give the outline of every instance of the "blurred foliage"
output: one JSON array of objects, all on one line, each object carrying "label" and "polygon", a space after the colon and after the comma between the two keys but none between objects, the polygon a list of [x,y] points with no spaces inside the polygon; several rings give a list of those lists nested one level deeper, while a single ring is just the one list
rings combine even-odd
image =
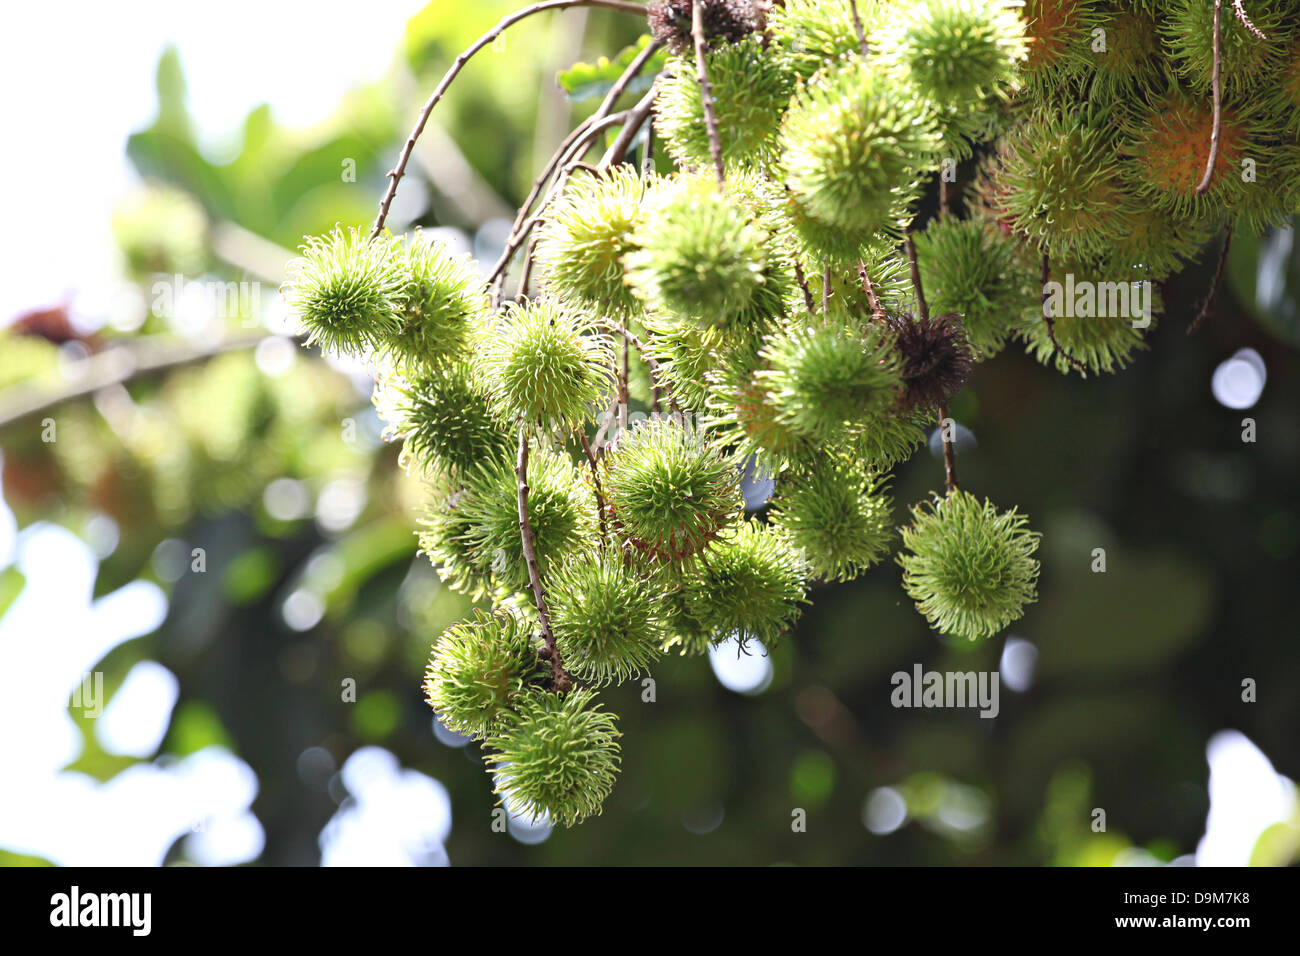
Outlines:
[{"label": "blurred foliage", "polygon": [[[251,764],[261,783],[254,809],[268,835],[262,864],[314,864],[319,833],[344,794],[295,768],[304,749],[324,747],[339,766],[356,747],[376,742],[450,789],[455,820],[447,851],[453,863],[624,864],[1099,864],[1132,861],[1136,847],[1162,861],[1194,850],[1207,812],[1205,741],[1223,726],[1242,730],[1289,776],[1300,776],[1300,672],[1296,668],[1293,588],[1300,568],[1300,388],[1296,357],[1300,262],[1288,239],[1238,240],[1216,319],[1188,340],[1176,317],[1193,315],[1216,252],[1164,291],[1170,317],[1129,372],[1092,382],[1062,377],[1010,352],[982,365],[952,411],[980,442],[961,462],[963,486],[1015,503],[1045,529],[1042,599],[1013,630],[1039,648],[1036,682],[1023,694],[1004,687],[998,720],[967,711],[896,710],[889,704],[893,671],[997,669],[1002,641],[974,647],[942,643],[902,600],[895,569],[884,567],[855,584],[822,586],[794,636],[772,654],[773,683],[752,698],[722,689],[702,660],[671,657],[656,666],[653,703],[635,683],[606,692],[624,735],[624,775],[601,817],[530,847],[490,829],[492,803],[477,746],[447,747],[435,739],[420,680],[431,639],[468,610],[412,549],[417,483],[403,475],[353,374],[300,349],[291,361],[250,346],[56,407],[57,442],[42,441],[39,416],[3,425],[4,496],[22,527],[47,519],[84,534],[95,518],[110,517],[120,537],[100,565],[97,594],[141,577],[161,584],[172,603],[158,632],[116,648],[100,665],[110,694],[138,660],[155,659],[178,675],[182,692],[161,750],[176,757],[221,742]],[[72,342],[84,352],[178,336],[184,326],[175,310],[149,308],[156,273],[274,283],[214,241],[222,223],[286,248],[337,223],[367,224],[418,104],[458,52],[517,4],[496,0],[473,4],[431,3],[410,19],[391,80],[352,91],[327,122],[308,130],[282,128],[265,105],[248,113],[237,158],[218,164],[203,156],[176,54],[159,62],[157,119],[130,139],[128,156],[154,191],[122,207],[116,234],[142,306],[135,322]],[[523,198],[542,158],[596,101],[639,40],[635,19],[597,12],[530,18],[467,67],[436,115],[483,184],[506,208]],[[0,336],[0,407],[9,390],[57,387],[70,354],[66,342],[14,327]],[[1207,387],[1214,365],[1244,345],[1259,350],[1270,374],[1262,404],[1245,414],[1218,406]],[[482,222],[458,221],[429,168],[412,169],[405,191],[424,178],[432,198],[405,221],[474,231]],[[902,795],[908,822],[884,837],[863,826],[864,801],[883,786]],[[942,480],[941,461],[919,455],[896,475],[896,499],[917,501]],[[1258,863],[1296,859],[1300,819],[1270,829],[1255,850]],[[104,780],[135,761],[103,753],[83,717],[84,752],[73,767]],[[12,567],[0,572],[0,614],[24,584]],[[1258,420],[1259,443],[1241,443],[1242,415]],[[1259,680],[1259,703],[1241,703],[1240,680]],[[287,598],[307,609],[297,629],[286,622]],[[1090,571],[1094,547],[1107,548],[1107,573]],[[1105,834],[1090,828],[1095,807],[1110,819]],[[791,828],[793,810],[807,811],[806,833]],[[356,703],[340,700],[345,680],[356,680]],[[641,368],[632,389],[649,398]],[[36,862],[0,852],[0,864]]]}]

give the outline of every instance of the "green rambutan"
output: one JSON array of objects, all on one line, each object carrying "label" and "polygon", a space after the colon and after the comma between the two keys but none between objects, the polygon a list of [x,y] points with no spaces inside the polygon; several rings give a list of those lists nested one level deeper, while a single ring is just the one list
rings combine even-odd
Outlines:
[{"label": "green rambutan", "polygon": [[[793,90],[794,78],[780,58],[772,55],[755,35],[724,46],[706,53],[706,64],[713,94],[723,159],[728,173],[748,167],[766,168],[779,156],[778,136],[781,120]],[[679,167],[712,168],[712,158],[693,54],[670,58],[660,83],[654,122],[656,132]]]},{"label": "green rambutan", "polygon": [[476,600],[488,593],[492,586],[490,562],[480,562],[470,544],[469,533],[472,527],[464,507],[468,494],[444,475],[438,475],[430,484],[427,497],[418,519],[418,539],[420,552],[426,554],[442,582],[453,590]]},{"label": "green rambutan", "polygon": [[888,553],[892,536],[892,502],[887,492],[889,477],[873,472],[861,463],[836,455],[827,455],[809,466],[784,475],[775,496],[770,517],[773,525],[806,557],[812,574],[825,580],[848,581],[858,576]]},{"label": "green rambutan", "polygon": [[896,224],[900,204],[913,196],[920,171],[931,166],[941,146],[932,110],[905,87],[894,84],[867,62],[857,59],[818,75],[808,82],[791,103],[782,132],[782,170],[801,212],[823,225],[856,233],[874,232]]},{"label": "green rambutan", "polygon": [[[465,476],[466,485],[463,497],[456,502],[457,522],[462,529],[457,544],[480,575],[489,574],[494,582],[509,591],[524,591],[530,584],[522,551],[517,496],[518,483],[512,456],[483,462]],[[528,511],[540,573],[546,578],[551,568],[594,538],[597,524],[594,504],[582,474],[569,458],[541,444],[532,451],[528,465]]]},{"label": "green rambutan", "polygon": [[491,732],[516,698],[531,681],[546,676],[533,637],[532,627],[512,614],[500,612],[490,615],[476,609],[471,618],[447,628],[433,644],[425,679],[427,701],[450,731],[478,738]]},{"label": "green rambutan", "polygon": [[754,379],[765,388],[777,422],[816,441],[832,441],[843,436],[849,423],[870,421],[888,413],[901,390],[900,361],[887,330],[869,323],[857,328],[842,315],[826,324],[807,327],[798,324],[772,338],[760,354],[765,364]]},{"label": "green rambutan", "polygon": [[395,374],[379,380],[373,394],[373,401],[381,417],[387,424],[384,434],[386,440],[402,440],[402,462],[431,473],[447,469],[462,473],[484,460],[498,458],[509,453],[512,446],[508,425],[494,416],[485,393],[480,389],[468,364],[458,363],[420,371],[410,378]]},{"label": "green rambutan", "polygon": [[793,627],[805,602],[805,581],[808,571],[804,556],[774,529],[753,520],[746,520],[730,535],[715,542],[682,578],[677,633],[669,645],[680,645],[685,653],[699,653],[708,646],[734,637],[742,646],[755,639],[770,648]]},{"label": "green rambutan", "polygon": [[1028,277],[1017,258],[1015,242],[982,219],[961,220],[948,216],[931,221],[924,231],[913,235],[920,273],[930,309],[937,314],[954,313],[959,315],[968,341],[978,358],[990,357],[1000,351],[1011,332],[1016,314],[1022,303],[1021,292]]},{"label": "green rambutan", "polygon": [[554,300],[541,299],[522,305],[510,304],[496,327],[484,330],[480,337],[481,387],[494,398],[498,414],[505,419],[571,427],[589,417],[612,386],[613,350],[608,338],[573,311]]},{"label": "green rambutan", "polygon": [[664,592],[656,569],[642,564],[612,546],[579,552],[557,567],[548,582],[550,619],[566,668],[577,677],[597,685],[619,683],[645,672],[660,655],[665,633]]},{"label": "green rambutan", "polygon": [[615,716],[593,705],[594,694],[587,690],[576,690],[563,697],[549,691],[533,690],[516,697],[514,711],[505,718],[502,730],[486,742],[490,751],[484,762],[497,773],[497,790],[511,813],[535,820],[544,817],[568,828],[588,817],[598,815],[615,782],[621,758]]},{"label": "green rambutan", "polygon": [[398,366],[413,373],[420,368],[433,368],[464,357],[476,322],[487,310],[486,291],[468,256],[453,257],[443,243],[425,240],[418,231],[412,239],[394,242],[393,254],[401,263],[405,287],[403,297],[405,304],[403,321],[399,330],[381,340],[380,350],[391,356]]},{"label": "green rambutan", "polygon": [[548,291],[574,306],[604,316],[624,316],[639,313],[641,305],[625,284],[623,257],[636,248],[632,236],[643,220],[642,200],[655,181],[642,178],[633,165],[622,164],[606,169],[601,176],[577,169],[570,178],[563,193],[546,212],[546,221],[539,227],[535,261],[540,279]]},{"label": "green rambutan", "polygon": [[401,332],[406,318],[406,275],[401,257],[394,254],[392,240],[382,238],[371,241],[355,227],[345,230],[337,228],[325,237],[309,237],[302,248],[302,256],[290,261],[281,291],[291,315],[305,327],[308,342],[319,344],[326,352],[360,354],[382,345]]},{"label": "green rambutan", "polygon": [[[1053,311],[1053,328],[1050,332],[1044,317],[1044,301],[1037,285],[1017,318],[1016,334],[1026,345],[1026,350],[1039,361],[1067,374],[1073,369],[1083,374],[1110,373],[1127,365],[1135,352],[1146,349],[1144,338],[1154,326],[1160,305],[1155,284],[1144,271],[1130,266],[1101,263],[1097,265],[1052,262],[1046,306]],[[1085,369],[1076,369],[1071,359],[1081,363]],[[1052,341],[1053,332],[1060,349]]]},{"label": "green rambutan", "polygon": [[634,547],[652,557],[667,560],[681,560],[698,552],[740,516],[743,506],[738,471],[733,463],[710,449],[700,434],[673,418],[644,420],[620,439],[603,459],[605,469],[604,489],[613,521]]},{"label": "green rambutan", "polygon": [[[860,45],[848,0],[787,0],[772,7],[768,21],[770,31],[795,73],[800,79],[807,80],[827,65],[860,53]],[[887,4],[881,0],[858,0],[857,7],[866,36],[874,35],[881,19],[879,9]]]},{"label": "green rambutan", "polygon": [[1041,248],[1050,248],[1053,255],[1080,255],[1104,252],[1112,246],[1114,238],[1127,232],[1130,212],[1122,202],[1122,164],[1116,161],[1116,146],[1110,128],[1100,116],[1054,114],[1037,114],[1009,136],[1007,153],[998,174],[999,198],[1016,231],[1025,234]]},{"label": "green rambutan", "polygon": [[751,307],[761,312],[780,311],[783,290],[768,291],[767,298],[773,301],[755,303],[765,285],[768,233],[759,226],[741,201],[702,176],[681,179],[648,214],[642,227],[633,235],[637,249],[624,258],[629,285],[651,310],[686,320],[696,320],[703,325],[725,327],[749,317]]},{"label": "green rambutan", "polygon": [[1022,22],[1018,15],[1019,4],[998,0],[918,0],[906,6],[890,8],[891,18],[878,45],[880,60],[915,90],[941,110],[944,126],[963,123],[970,114],[983,112],[991,102],[1004,98],[1017,81],[1017,68],[1027,55]]},{"label": "green rambutan", "polygon": [[968,492],[958,490],[912,508],[912,524],[902,530],[904,550],[896,558],[903,569],[903,586],[919,610],[940,633],[973,641],[992,637],[1022,615],[1025,604],[1035,602],[1039,562],[1033,558],[1041,535],[1028,529],[1028,519],[1014,509],[1000,514],[988,500],[982,503]]},{"label": "green rambutan", "polygon": [[[1247,9],[1250,18],[1262,36],[1251,32],[1234,13],[1231,0],[1226,0],[1220,17],[1220,76],[1224,89],[1233,93],[1243,92],[1254,87],[1265,75],[1277,67],[1287,48],[1287,41],[1294,33],[1294,22],[1288,22],[1295,5],[1289,0],[1252,0]],[[1214,4],[1193,0],[1167,0],[1159,18],[1160,32],[1175,68],[1197,92],[1210,90],[1214,66]]]},{"label": "green rambutan", "polygon": [[886,471],[910,457],[913,452],[925,442],[926,428],[933,424],[933,416],[927,409],[916,409],[911,411],[898,410],[893,414],[851,427],[845,444],[847,449],[864,464],[882,472]]}]

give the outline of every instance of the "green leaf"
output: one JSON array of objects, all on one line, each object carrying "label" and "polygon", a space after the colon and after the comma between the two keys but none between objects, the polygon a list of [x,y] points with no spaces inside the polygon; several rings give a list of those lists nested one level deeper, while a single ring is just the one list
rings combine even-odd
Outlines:
[{"label": "green leaf", "polygon": [[4,614],[23,589],[25,582],[25,576],[12,566],[0,572],[0,617]]},{"label": "green leaf", "polygon": [[[556,75],[559,83],[572,101],[582,101],[604,96],[651,40],[648,34],[640,37],[636,43],[625,48],[612,60],[602,55],[594,64],[579,61]],[[648,89],[656,76],[666,63],[667,49],[661,49],[652,56],[639,73],[627,86],[626,93],[640,93]]]}]

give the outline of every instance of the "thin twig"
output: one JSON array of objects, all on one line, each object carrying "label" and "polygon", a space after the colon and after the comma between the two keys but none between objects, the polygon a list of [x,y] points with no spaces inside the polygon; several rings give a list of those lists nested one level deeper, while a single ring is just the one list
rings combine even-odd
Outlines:
[{"label": "thin twig", "polygon": [[531,588],[536,602],[545,650],[542,656],[550,662],[552,675],[551,684],[553,690],[562,694],[571,689],[572,681],[564,668],[562,658],[551,625],[544,587],[541,580],[528,508],[529,487],[527,477],[527,468],[529,456],[528,427],[526,422],[520,425],[519,449],[516,463],[517,489],[517,502],[522,548]]},{"label": "thin twig", "polygon": [[829,312],[829,304],[831,296],[831,290],[832,272],[828,267],[824,272],[823,277],[823,285],[821,307],[821,312],[824,317]]},{"label": "thin twig", "polygon": [[626,112],[593,120],[587,125],[578,127],[582,132],[568,140],[557,154],[558,158],[535,184],[535,188],[540,185],[560,166],[561,171],[540,205],[537,215],[524,219],[535,198],[535,192],[531,193],[512,226],[512,231],[501,254],[488,277],[488,282],[493,285],[493,305],[499,304],[500,292],[508,266],[515,253],[531,231],[541,220],[542,214],[555,198],[581,155],[590,147],[590,143],[604,130],[625,120]]},{"label": "thin twig", "polygon": [[1049,338],[1056,353],[1064,358],[1077,369],[1086,374],[1087,369],[1085,365],[1069,353],[1062,347],[1057,338],[1054,318],[1051,314],[1048,305],[1050,294],[1048,287],[1050,282],[1050,257],[1048,253],[1044,253],[1041,260],[1040,281],[1042,290],[1041,297],[1041,311],[1048,333]]},{"label": "thin twig", "polygon": [[856,33],[860,48],[861,55],[866,58],[869,54],[869,49],[865,35],[863,26],[857,6],[856,0],[848,0],[849,5]]},{"label": "thin twig", "polygon": [[945,472],[945,483],[947,492],[951,494],[957,490],[958,486],[956,470],[956,458],[955,443],[947,426],[948,418],[946,404],[941,404],[939,408],[939,425],[943,448]]},{"label": "thin twig", "polygon": [[1205,171],[1202,179],[1196,188],[1196,195],[1202,195],[1210,189],[1219,154],[1222,120],[1221,49],[1221,10],[1222,0],[1215,0],[1213,20],[1213,56],[1212,81],[1213,123],[1208,157]]},{"label": "thin twig", "polygon": [[647,9],[642,5],[624,0],[544,0],[508,15],[459,55],[445,74],[420,112],[417,121],[400,154],[396,165],[388,174],[389,184],[381,201],[379,211],[370,235],[372,239],[381,233],[399,184],[416,143],[423,131],[433,110],[468,61],[512,25],[530,16],[548,10],[575,7],[597,7],[644,15]]},{"label": "thin twig", "polygon": [[1263,40],[1267,40],[1267,36],[1251,21],[1245,12],[1243,6],[1243,0],[1234,0],[1234,9],[1239,20],[1246,28],[1250,32],[1259,39]]},{"label": "thin twig", "polygon": [[807,312],[811,316],[815,311],[815,306],[813,297],[805,275],[798,260],[796,258],[793,262],[794,273],[798,284],[802,292]]},{"label": "thin twig", "polygon": [[941,172],[939,184],[939,215],[941,219],[947,217],[951,211],[951,197],[949,184]]},{"label": "thin twig", "polygon": [[886,315],[873,286],[864,260],[859,260],[858,267],[858,274],[869,304],[874,319],[882,322],[886,320]]},{"label": "thin twig", "polygon": [[626,118],[622,129],[600,161],[600,166],[607,167],[622,163],[636,135],[649,117],[653,110],[658,90],[658,80],[634,107],[626,111]]},{"label": "thin twig", "polygon": [[720,190],[725,186],[725,170],[711,83],[708,76],[705,54],[706,48],[703,23],[703,0],[692,0],[692,35],[694,43],[697,77],[701,92],[701,97],[711,156],[713,160]]},{"label": "thin twig", "polygon": [[673,414],[680,414],[680,409],[666,380],[666,376],[661,365],[648,351],[645,345],[639,337],[622,325],[618,330],[622,335],[625,341],[635,347],[650,371],[653,385],[657,390],[661,390],[667,395]]},{"label": "thin twig", "polygon": [[629,344],[625,322],[621,320],[618,329],[623,336],[621,360],[617,372],[617,391],[619,403],[619,416],[620,434],[626,434],[628,429],[629,396],[628,389],[628,383],[630,367]]},{"label": "thin twig", "polygon": [[1223,243],[1220,253],[1216,270],[1206,298],[1200,310],[1188,328],[1186,334],[1191,335],[1195,333],[1208,318],[1211,314],[1221,285],[1231,245],[1233,234],[1232,226],[1227,226]]},{"label": "thin twig", "polygon": [[917,302],[917,315],[922,321],[929,322],[929,310],[924,295],[915,246],[910,231],[905,233],[904,244],[909,263],[911,278]]},{"label": "thin twig", "polygon": [[605,516],[606,507],[599,475],[596,456],[589,441],[586,436],[585,432],[579,429],[578,433],[581,445],[589,464],[593,482],[598,515],[600,534],[603,541],[607,536],[606,520]]}]

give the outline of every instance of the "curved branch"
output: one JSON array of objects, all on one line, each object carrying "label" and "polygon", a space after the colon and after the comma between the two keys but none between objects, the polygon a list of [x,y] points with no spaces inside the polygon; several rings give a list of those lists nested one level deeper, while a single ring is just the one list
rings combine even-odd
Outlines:
[{"label": "curved branch", "polygon": [[530,16],[547,10],[574,7],[596,7],[643,15],[647,12],[643,5],[625,0],[545,0],[531,5],[505,17],[456,58],[423,107],[393,169],[387,174],[389,181],[370,235],[372,239],[381,233],[390,208],[416,142],[422,133],[433,110],[468,61],[484,47],[488,45],[512,25]]}]

